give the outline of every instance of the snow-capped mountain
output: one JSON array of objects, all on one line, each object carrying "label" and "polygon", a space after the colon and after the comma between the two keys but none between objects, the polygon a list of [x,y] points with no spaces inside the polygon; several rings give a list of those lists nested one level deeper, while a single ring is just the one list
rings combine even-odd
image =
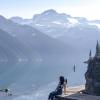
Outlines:
[{"label": "snow-capped mountain", "polygon": [[[69,65],[73,62],[68,59],[71,59],[72,55],[74,54],[71,46],[62,42],[59,40],[52,38],[38,30],[32,27],[25,25],[21,25],[14,23],[10,20],[7,19],[2,16],[0,16],[0,59],[0,79],[2,82],[2,84],[0,84],[0,88],[12,87],[14,90],[16,87],[16,91],[20,91],[22,90],[29,89],[29,90],[33,87],[43,85],[54,80],[56,76],[59,72],[63,73],[67,73],[65,71],[65,69],[67,70],[66,64]],[[41,78],[44,76],[49,76],[45,78]],[[4,62],[6,63],[1,63]],[[67,62],[66,60],[67,58]]]},{"label": "snow-capped mountain", "polygon": [[66,35],[67,31],[71,30],[71,28],[76,28],[85,30],[85,28],[90,28],[94,29],[93,28],[98,30],[99,26],[100,27],[98,22],[100,21],[90,21],[83,17],[73,17],[64,13],[57,13],[55,10],[51,9],[49,10],[42,12],[44,13],[34,15],[32,19],[25,19],[14,17],[9,20],[11,20],[16,23],[25,25],[29,25],[33,27],[35,27],[43,32],[48,35],[55,38],[59,38]]},{"label": "snow-capped mountain", "polygon": [[59,13],[52,9],[48,10],[43,12],[44,13],[34,15],[32,19],[34,21],[30,24],[26,24],[29,26],[35,27],[37,29],[41,31],[45,34],[49,36],[59,40],[65,43],[66,45],[66,43],[73,47],[75,50],[80,52],[80,54],[78,55],[86,54],[89,49],[94,48],[95,45],[97,40],[100,40],[100,35],[99,20],[90,21],[83,17],[73,17],[64,13]]},{"label": "snow-capped mountain", "polygon": [[[86,19],[87,18],[81,17],[73,17],[69,15],[62,13],[57,13],[55,10],[51,9],[50,10],[44,11],[44,12],[40,14],[34,15],[32,19],[34,21],[30,24],[26,24],[33,27],[34,27],[51,37],[59,39],[59,40],[64,42],[70,45],[80,48],[82,46],[82,49],[85,45],[86,44],[90,47],[88,48],[92,48],[93,43],[95,46],[96,41],[99,40],[100,34],[100,23],[99,23],[100,21],[98,20],[91,21]],[[82,42],[77,42],[80,41]],[[21,24],[20,22],[19,24]],[[81,45],[84,45],[84,46],[83,46]]]},{"label": "snow-capped mountain", "polygon": [[[60,14],[56,12],[57,11],[51,9],[51,10],[44,11],[43,13],[35,15],[34,17],[33,15],[32,21],[33,19],[33,23],[27,25],[34,27],[39,30],[43,32],[45,34],[49,36],[55,38],[53,39],[57,39],[66,44],[71,45],[69,46],[73,47],[74,52],[73,53],[77,54],[75,55],[71,55],[73,56],[69,55],[73,58],[71,60],[72,62],[73,63],[77,63],[79,66],[82,62],[80,61],[84,61],[85,58],[87,58],[88,53],[92,47],[93,48],[95,48],[95,46],[98,39],[100,42],[100,30],[98,26],[97,27],[97,22],[100,22],[98,21],[90,21],[83,17],[73,17],[69,15],[63,14],[65,13]],[[94,54],[95,49],[93,49],[92,53],[93,52]],[[82,64],[81,66],[83,66]]]},{"label": "snow-capped mountain", "polygon": [[[67,45],[63,43],[56,39],[54,39],[44,34],[40,31],[32,27],[25,25],[21,25],[14,23],[11,21],[7,19],[2,16],[0,16],[0,29],[1,29],[9,33],[9,35],[10,35],[15,38],[16,38],[22,43],[27,46],[31,46],[29,47],[32,48],[35,50],[39,51],[39,50],[42,51],[40,49],[43,49],[42,52],[46,52],[45,53],[49,50],[50,52],[52,51],[53,53],[52,49],[50,50],[48,49],[49,47],[47,46],[51,46],[55,44],[56,44],[56,47],[58,46],[59,47],[57,44],[59,43],[63,44],[60,46],[65,45]],[[45,50],[43,46],[43,45],[45,45]],[[55,49],[54,50],[55,52]]]},{"label": "snow-capped mountain", "polygon": [[[14,17],[10,19],[7,19],[2,16],[0,16],[0,36],[1,34],[0,41],[0,55],[1,53],[0,59],[1,61],[5,61],[8,63],[4,64],[0,63],[0,65],[4,66],[5,67],[0,67],[1,72],[0,76],[0,80],[2,80],[1,88],[3,86],[10,87],[15,90],[18,91],[30,89],[36,85],[39,87],[40,86],[50,82],[54,80],[59,74],[63,74],[66,75],[66,73],[71,71],[74,63],[75,64],[76,64],[80,70],[83,65],[81,61],[84,61],[85,57],[87,57],[89,48],[90,49],[95,47],[96,41],[100,39],[100,32],[99,28],[95,25],[92,23],[98,23],[95,21],[89,21],[85,18],[79,17],[72,17],[69,15],[64,14],[64,13],[60,14],[53,10],[48,10],[40,14],[35,15],[32,19],[23,19],[18,17]],[[49,76],[45,78],[43,76]]]},{"label": "snow-capped mountain", "polygon": [[15,17],[14,17],[9,20],[11,20],[16,23],[25,25],[29,25],[35,27],[40,30],[53,37],[60,37],[58,36],[62,34],[57,33],[59,34],[55,34],[58,32],[56,32],[58,28],[58,31],[62,30],[61,29],[73,27],[78,24],[78,20],[74,18],[73,18],[69,15],[63,14],[65,13],[60,14],[56,12],[57,11],[50,9],[52,10],[48,10],[40,14],[34,15],[33,19],[29,19],[32,21],[30,23],[30,21],[26,23],[26,21],[29,21],[21,18]]}]

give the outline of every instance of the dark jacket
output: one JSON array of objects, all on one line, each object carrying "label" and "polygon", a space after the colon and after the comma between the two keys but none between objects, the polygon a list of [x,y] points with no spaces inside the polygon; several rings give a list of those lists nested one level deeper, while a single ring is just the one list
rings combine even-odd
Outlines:
[{"label": "dark jacket", "polygon": [[63,85],[60,81],[55,91],[60,95],[61,93],[62,95]]}]

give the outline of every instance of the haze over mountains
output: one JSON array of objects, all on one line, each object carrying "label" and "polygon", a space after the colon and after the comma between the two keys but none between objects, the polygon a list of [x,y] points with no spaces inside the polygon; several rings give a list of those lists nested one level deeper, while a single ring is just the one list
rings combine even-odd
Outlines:
[{"label": "haze over mountains", "polygon": [[[63,72],[64,68],[68,61],[66,63],[66,59],[70,57],[70,51],[73,51],[72,47],[67,44],[63,43],[60,41],[56,39],[52,38],[47,35],[43,33],[39,30],[32,27],[26,25],[22,25],[14,23],[10,20],[7,19],[2,16],[0,16],[0,58],[0,80],[3,82],[0,85],[1,88],[9,87],[13,87],[21,90],[23,88],[31,87],[33,83],[34,84],[37,85],[41,84],[41,85],[53,79],[52,77],[56,75],[55,70],[56,70],[57,74],[61,69],[61,67],[59,68],[56,67],[60,66],[64,67],[63,68],[61,72]],[[40,83],[41,77],[41,76],[48,75],[49,79],[48,78],[42,79],[42,81]],[[51,72],[48,70],[52,70],[52,74],[51,76]],[[23,83],[27,83],[25,84],[23,86]]]},{"label": "haze over mountains", "polygon": [[[94,48],[97,40],[100,40],[100,31],[99,26],[100,22],[99,20],[93,21],[89,21],[85,18],[77,17],[73,17],[69,15],[64,14],[64,13],[60,14],[56,12],[57,11],[51,9],[44,12],[40,14],[34,15],[35,16],[31,19],[25,19],[18,17],[13,17],[9,19],[7,19],[2,16],[0,16],[0,63],[0,72],[1,72],[0,76],[0,80],[2,80],[2,84],[0,86],[3,87],[12,87],[18,89],[26,88],[26,89],[30,87],[30,89],[33,84],[39,86],[43,84],[43,85],[53,80],[60,74],[65,74],[71,70],[72,70],[73,65],[75,64],[79,67],[77,68],[82,68],[83,66],[82,62],[85,62],[83,61],[88,55],[88,53],[91,48]],[[49,76],[45,78],[42,77],[45,76]]]},{"label": "haze over mountains", "polygon": [[[46,34],[47,34],[54,37],[59,37],[64,35],[65,34],[59,35],[57,34],[61,34],[59,33],[53,34],[52,31],[53,33],[55,28],[56,31],[55,32],[57,31],[56,28],[65,28],[69,29],[74,27],[78,27],[87,28],[85,27],[90,28],[100,28],[100,20],[95,20],[91,21],[86,19],[87,18],[81,17],[73,17],[64,13],[57,13],[55,10],[51,9],[49,10],[42,12],[44,13],[34,15],[32,19],[24,19],[20,17],[13,17],[9,19],[16,23],[18,23],[24,25],[28,25],[39,28],[42,30],[44,29],[45,32],[46,30]],[[47,30],[50,29],[52,30]]]},{"label": "haze over mountains", "polygon": [[[32,19],[23,19],[19,17],[13,17],[9,19],[16,23],[23,25],[28,25],[34,27],[51,37],[56,38],[66,43],[77,46],[77,44],[81,46],[83,47],[85,47],[81,45],[83,45],[88,44],[88,47],[90,44],[90,47],[95,44],[98,39],[99,41],[100,31],[100,20],[95,20],[91,21],[86,19],[87,18],[81,17],[73,17],[64,13],[58,14],[55,10],[51,9],[49,10],[42,12],[44,13],[34,15]],[[77,41],[81,41],[81,44],[79,42]],[[74,43],[76,44],[73,44]]]}]

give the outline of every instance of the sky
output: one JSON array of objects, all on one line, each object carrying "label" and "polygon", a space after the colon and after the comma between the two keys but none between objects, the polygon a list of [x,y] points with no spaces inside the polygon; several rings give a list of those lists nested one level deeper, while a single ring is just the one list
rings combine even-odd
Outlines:
[{"label": "sky", "polygon": [[19,16],[25,18],[32,18],[34,14],[38,14],[44,11],[49,9],[53,9],[60,13],[65,13],[74,17],[85,17],[90,20],[96,19],[100,19],[100,0],[0,0],[0,15],[2,15],[6,17],[7,18],[9,18],[13,16]]}]

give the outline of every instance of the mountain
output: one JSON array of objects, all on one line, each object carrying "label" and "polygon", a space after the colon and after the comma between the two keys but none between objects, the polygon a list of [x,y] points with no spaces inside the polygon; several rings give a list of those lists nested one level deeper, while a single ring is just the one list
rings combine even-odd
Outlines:
[{"label": "mountain", "polygon": [[[57,39],[72,46],[72,47],[74,46],[78,51],[79,49],[80,48],[85,49],[84,46],[86,46],[87,43],[87,47],[85,48],[93,48],[93,45],[95,45],[96,41],[99,40],[100,34],[100,27],[99,20],[90,21],[83,17],[73,17],[69,15],[67,15],[63,13],[57,13],[55,10],[51,9],[49,10],[43,12],[43,13],[35,15],[34,16],[32,19],[34,21],[30,24],[28,24],[28,25],[36,28],[49,36]],[[87,52],[87,49],[86,50]]]},{"label": "mountain", "polygon": [[[66,27],[68,21],[68,24],[71,24],[69,23],[69,19],[67,19],[67,17],[70,18],[70,16],[63,13],[64,14],[58,14],[55,10],[49,9],[51,10],[48,10],[42,13],[43,14],[38,14],[33,17],[33,19],[29,19],[33,21],[33,22],[29,24],[21,23],[15,19],[17,18],[15,17],[11,18],[10,20],[14,21],[16,23],[25,25],[29,25],[37,28],[41,30],[47,34],[51,33],[49,34],[51,34],[50,36],[54,35],[54,36],[58,35],[56,34],[57,33],[53,34],[55,32],[52,32],[57,30],[55,29],[59,27],[60,28]],[[25,19],[22,19],[22,22],[25,22]],[[69,26],[70,28],[70,25]]]},{"label": "mountain", "polygon": [[[16,20],[16,17],[11,18],[10,20],[12,20],[14,22],[19,23],[17,24],[27,25],[34,27],[40,30],[44,33],[50,36],[55,38],[59,38],[66,35],[66,34],[68,35],[71,34],[66,32],[70,31],[72,28],[76,28],[77,30],[81,29],[85,30],[86,29],[87,31],[87,28],[91,28],[89,30],[93,29],[95,30],[99,30],[100,25],[99,24],[99,20],[91,21],[90,21],[83,17],[73,17],[69,15],[67,15],[64,13],[57,13],[55,10],[51,9],[49,10],[42,12],[44,13],[34,15],[32,19],[25,19],[19,18],[23,23],[20,23],[22,22]],[[28,24],[23,22],[27,22],[25,21],[27,20],[31,20],[31,24],[30,21],[28,21]]]},{"label": "mountain", "polygon": [[20,64],[21,66],[23,62],[24,64],[28,62],[28,59],[30,59],[30,56],[32,58],[29,52],[31,51],[25,46],[21,43],[19,42],[17,38],[10,35],[8,35],[10,34],[0,29],[0,81],[3,81],[0,84],[0,88],[4,88],[8,87],[10,83],[12,83],[15,79],[15,78],[20,76],[21,74],[19,70],[19,75],[17,70],[21,69],[20,68]]},{"label": "mountain", "polygon": [[0,55],[0,61],[3,62],[3,61],[6,62],[4,61],[8,62],[12,62],[13,63],[15,59],[15,62],[18,62],[19,59],[23,59],[28,58],[27,55],[28,51],[27,50],[24,46],[24,45],[19,42],[16,37],[14,38],[10,35],[8,35],[10,34],[0,29],[0,51],[1,55],[0,53],[1,57]]},{"label": "mountain", "polygon": [[[75,61],[71,61],[69,60],[73,57],[70,55],[75,55],[74,51],[73,53],[73,48],[69,45],[60,41],[61,40],[55,39],[43,33],[37,29],[33,27],[31,27],[27,25],[20,25],[10,20],[5,18],[2,16],[0,16],[0,29],[4,31],[0,33],[2,34],[5,35],[0,37],[2,41],[1,44],[2,45],[1,49],[5,49],[0,51],[1,56],[2,55],[1,59],[7,59],[2,57],[7,55],[4,54],[6,53],[1,53],[5,51],[8,55],[8,61],[6,64],[2,63],[3,69],[0,65],[0,69],[2,73],[0,75],[0,79],[2,82],[2,84],[0,86],[1,88],[5,87],[9,87],[17,90],[20,91],[24,89],[32,88],[33,84],[37,86],[35,87],[38,87],[54,80],[56,76],[59,72],[62,73],[66,73],[65,69],[67,70],[70,66],[71,63]],[[45,78],[42,77],[45,76],[49,76]],[[67,65],[68,67],[65,66]]]},{"label": "mountain", "polygon": [[[35,50],[36,48],[36,51],[47,52],[48,54],[48,50],[51,52],[53,52],[51,48],[51,50],[49,50],[49,46],[54,47],[55,47],[55,46],[59,48],[59,46],[61,46],[62,49],[64,46],[64,44],[58,40],[56,39],[54,39],[46,35],[34,28],[26,25],[21,25],[14,23],[11,21],[1,16],[0,19],[0,28],[5,31],[9,33],[11,36],[15,37],[21,42],[25,45],[27,46],[31,46],[29,47]],[[58,49],[56,52],[59,51],[57,52],[62,51]],[[60,44],[59,43],[63,45],[58,45],[56,44]],[[55,49],[53,49],[53,50],[55,51]]]},{"label": "mountain", "polygon": [[[11,88],[22,89],[32,88],[33,85],[40,86],[52,81],[57,77],[58,77],[59,73],[62,74],[66,75],[66,72],[70,72],[72,70],[73,64],[77,64],[77,68],[81,69],[81,67],[83,67],[82,61],[86,58],[89,50],[94,46],[95,46],[96,41],[100,39],[100,32],[99,28],[95,25],[93,23],[95,22],[89,21],[85,18],[79,17],[73,17],[69,15],[64,14],[64,13],[60,14],[55,11],[51,9],[44,12],[40,14],[35,15],[32,19],[23,19],[18,17],[14,17],[10,19],[7,19],[2,16],[0,16],[0,29],[4,31],[11,37],[20,45],[15,47],[21,48],[18,53],[13,53],[15,54],[19,54],[20,52],[25,56],[25,60],[27,57],[27,61],[21,62],[24,60],[20,60],[21,63],[14,64],[10,66],[10,63],[9,66],[9,71],[6,72],[6,74],[2,74],[0,78],[0,80],[4,79],[8,80],[10,76],[10,79],[9,83]],[[8,82],[3,81],[3,85]],[[44,77],[44,76],[49,76],[45,78]]]},{"label": "mountain", "polygon": [[[100,30],[98,26],[99,25],[99,21],[90,21],[85,18],[81,17],[73,17],[69,15],[67,15],[63,13],[59,13],[54,10],[50,9],[51,10],[44,11],[43,13],[35,15],[32,19],[25,19],[18,17],[14,17],[10,19],[7,19],[2,16],[0,16],[0,31],[4,35],[0,36],[0,41],[2,40],[2,42],[0,42],[0,53],[1,57],[0,56],[1,61],[5,61],[5,63],[0,62],[0,80],[2,83],[0,84],[0,88],[11,88],[12,91],[16,93],[17,91],[20,95],[20,93],[27,92],[31,90],[34,91],[38,90],[41,86],[45,86],[45,85],[54,81],[60,76],[58,75],[63,75],[68,78],[68,84],[72,84],[77,85],[77,83],[81,84],[83,83],[83,79],[84,73],[86,68],[84,67],[83,63],[87,57],[89,50],[95,46],[97,40],[100,40]],[[76,76],[73,71],[73,67],[74,63],[76,66]],[[74,80],[78,77],[79,80]],[[41,91],[39,91],[43,93],[45,92]],[[36,99],[38,94],[36,94]],[[92,52],[94,53],[95,49]],[[32,97],[34,97],[33,94]],[[5,60],[8,59],[10,60]]]},{"label": "mountain", "polygon": [[20,17],[13,17],[9,19],[11,20],[15,23],[16,23],[23,24],[21,25],[27,24],[27,25],[32,23],[34,21],[31,19],[24,19]]},{"label": "mountain", "polygon": [[[34,15],[32,19],[33,21],[34,22],[29,25],[28,23],[28,26],[34,27],[50,37],[54,38],[55,39],[59,40],[65,44],[71,46],[73,51],[70,52],[69,60],[70,64],[69,65],[67,61],[66,65],[68,64],[68,66],[72,65],[73,63],[77,65],[78,66],[82,67],[83,65],[84,60],[86,59],[89,52],[91,48],[94,48],[97,41],[98,39],[100,42],[100,31],[99,24],[96,23],[100,21],[92,21],[85,19],[87,18],[81,17],[73,17],[69,15],[63,13],[59,13],[54,10],[50,9],[51,10],[44,11],[44,12],[40,14]],[[92,50],[92,51],[94,55],[95,49]]]}]

